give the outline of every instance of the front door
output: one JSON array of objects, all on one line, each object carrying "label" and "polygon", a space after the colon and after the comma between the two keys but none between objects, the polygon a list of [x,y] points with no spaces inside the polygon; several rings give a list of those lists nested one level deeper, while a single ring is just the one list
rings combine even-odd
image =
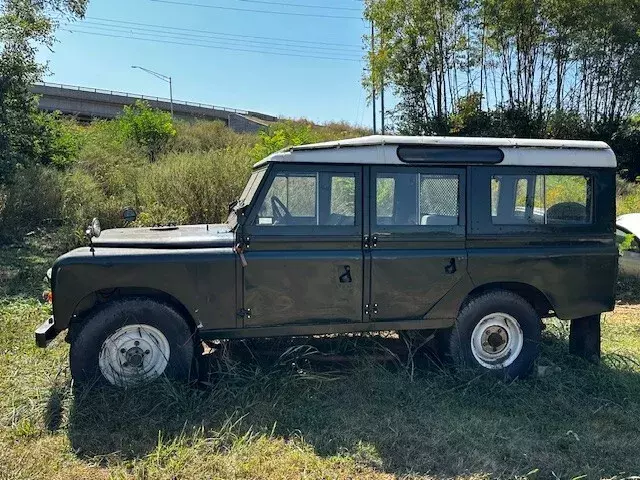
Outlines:
[{"label": "front door", "polygon": [[246,266],[242,269],[243,285],[244,327],[257,327],[316,323],[341,323],[362,321],[363,304],[362,195],[362,167],[283,164],[273,164],[261,192],[247,217],[243,231],[249,242],[245,252]]},{"label": "front door", "polygon": [[370,177],[369,247],[371,290],[369,302],[370,317],[372,321],[388,320],[421,319],[466,273],[464,186],[465,182],[465,168],[415,167],[372,167]]}]

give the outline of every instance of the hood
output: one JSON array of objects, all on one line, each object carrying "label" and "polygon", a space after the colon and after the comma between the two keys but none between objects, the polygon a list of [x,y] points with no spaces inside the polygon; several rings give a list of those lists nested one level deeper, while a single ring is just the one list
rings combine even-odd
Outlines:
[{"label": "hood", "polygon": [[99,237],[93,239],[93,245],[97,247],[112,247],[163,248],[202,248],[225,247],[233,246],[234,238],[234,233],[229,230],[229,224],[204,224],[202,225],[189,225],[136,228],[121,228],[104,230]]}]

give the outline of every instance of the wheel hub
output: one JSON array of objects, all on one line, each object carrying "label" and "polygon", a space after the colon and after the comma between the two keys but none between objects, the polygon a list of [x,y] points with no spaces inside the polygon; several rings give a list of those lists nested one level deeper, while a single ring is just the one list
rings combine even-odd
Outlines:
[{"label": "wheel hub", "polygon": [[485,316],[476,325],[471,335],[471,352],[478,363],[482,366],[489,369],[496,369],[505,368],[512,364],[521,353],[524,343],[524,335],[516,318],[506,313],[497,312]]},{"label": "wheel hub", "polygon": [[483,333],[482,338],[482,347],[485,352],[492,354],[501,353],[506,347],[508,343],[508,334],[506,330],[499,326],[488,327]]},{"label": "wheel hub", "polygon": [[138,368],[142,367],[143,362],[145,354],[143,350],[140,347],[136,346],[125,351],[126,363],[122,366],[129,366],[134,368]]},{"label": "wheel hub", "polygon": [[161,331],[149,325],[143,324],[134,324],[122,327],[107,337],[102,346],[99,357],[99,365],[102,375],[112,384],[118,386],[128,386],[153,380],[164,373],[169,361],[170,349],[169,342]]}]

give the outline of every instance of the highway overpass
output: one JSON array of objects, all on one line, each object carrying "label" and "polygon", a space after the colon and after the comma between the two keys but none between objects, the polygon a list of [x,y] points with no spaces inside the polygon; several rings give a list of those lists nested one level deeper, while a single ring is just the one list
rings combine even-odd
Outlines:
[{"label": "highway overpass", "polygon": [[[81,121],[90,121],[95,118],[102,119],[111,119],[121,114],[124,106],[133,104],[137,100],[145,100],[154,108],[170,111],[170,100],[165,98],[153,97],[121,92],[50,83],[39,83],[31,86],[31,91],[39,96],[39,108],[44,111],[51,112],[58,111],[65,115],[75,116]],[[173,109],[175,118],[218,120],[223,122],[234,130],[240,132],[255,132],[278,120],[277,117],[261,113],[198,103],[173,100]]]}]

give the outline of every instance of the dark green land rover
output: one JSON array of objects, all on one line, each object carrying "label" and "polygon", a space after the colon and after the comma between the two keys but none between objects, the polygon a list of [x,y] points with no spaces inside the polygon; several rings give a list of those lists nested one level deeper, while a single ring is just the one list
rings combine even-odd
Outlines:
[{"label": "dark green land rover", "polygon": [[448,357],[456,363],[513,378],[527,376],[538,356],[543,316],[571,320],[570,351],[593,359],[600,355],[600,313],[613,310],[618,256],[615,240],[615,155],[604,142],[424,137],[373,136],[283,149],[256,164],[241,197],[231,204],[227,224],[111,229],[100,233],[96,222],[89,229],[92,245],[58,257],[50,273],[54,316],[38,328],[35,342],[43,347],[60,332],[68,330],[71,372],[76,382],[100,381],[123,387],[163,375],[181,380],[190,379],[203,343],[218,339],[420,329],[432,331]]}]

